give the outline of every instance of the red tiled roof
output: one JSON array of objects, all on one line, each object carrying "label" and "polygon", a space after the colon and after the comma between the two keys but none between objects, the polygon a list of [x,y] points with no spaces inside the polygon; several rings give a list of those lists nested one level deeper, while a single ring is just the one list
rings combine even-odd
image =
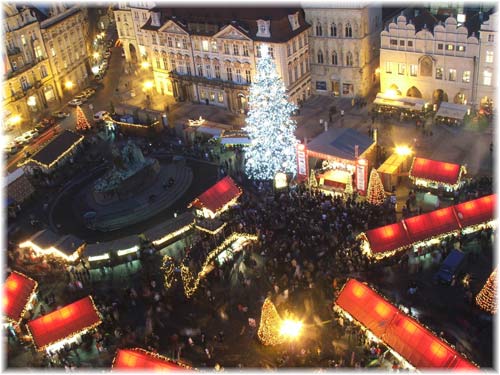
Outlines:
[{"label": "red tiled roof", "polygon": [[448,163],[421,158],[414,158],[414,160],[409,175],[411,177],[440,182],[453,185],[459,181],[460,176],[461,166],[457,164]]},{"label": "red tiled roof", "polygon": [[4,291],[3,304],[5,317],[11,322],[18,323],[22,319],[24,310],[31,297],[32,293],[34,293],[37,287],[38,283],[34,280],[20,273],[14,271],[8,277],[4,285]]},{"label": "red tiled roof", "polygon": [[204,207],[214,213],[235,198],[242,194],[241,190],[229,176],[227,176],[219,181],[214,185],[203,193],[193,201],[190,205],[200,209]]},{"label": "red tiled roof", "polygon": [[42,350],[46,347],[72,336],[86,329],[92,328],[100,324],[101,320],[98,312],[94,305],[91,295],[43,316],[29,322],[27,325],[33,339],[34,344],[37,350]]},{"label": "red tiled roof", "polygon": [[402,312],[366,285],[354,279],[349,279],[334,303],[346,312],[404,358],[413,366],[418,369],[433,369],[478,370],[475,366],[445,342],[441,340],[419,323]]},{"label": "red tiled roof", "polygon": [[118,349],[113,364],[113,369],[124,370],[151,370],[154,372],[167,372],[187,370],[189,368],[159,355],[140,349]]}]

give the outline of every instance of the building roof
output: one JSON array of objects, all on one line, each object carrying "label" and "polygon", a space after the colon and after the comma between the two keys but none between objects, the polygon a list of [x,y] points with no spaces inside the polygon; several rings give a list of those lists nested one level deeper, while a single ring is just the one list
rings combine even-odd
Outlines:
[{"label": "building roof", "polygon": [[27,242],[30,242],[43,251],[50,251],[51,248],[57,249],[65,255],[69,257],[73,254],[82,246],[85,244],[85,241],[71,234],[61,236],[53,232],[49,229],[45,229],[38,232],[29,238]]},{"label": "building roof", "polygon": [[48,18],[40,22],[40,28],[45,29],[53,26],[63,21],[67,18],[81,11],[81,10],[78,5],[73,7],[65,11],[54,16]]},{"label": "building roof", "polygon": [[46,145],[27,160],[41,165],[47,168],[49,168],[58,161],[64,157],[64,155],[84,139],[83,136],[68,130],[65,130],[54,138]]},{"label": "building roof", "polygon": [[194,223],[194,216],[192,212],[185,212],[177,217],[169,220],[153,227],[144,232],[145,237],[152,242],[157,241],[163,242],[161,240],[170,234],[174,233],[179,230]]},{"label": "building roof", "polygon": [[454,208],[461,226],[464,227],[484,223],[493,220],[495,216],[496,198],[496,193],[473,200],[455,205]]},{"label": "building roof", "polygon": [[162,356],[139,348],[132,349],[118,349],[113,362],[112,368],[120,370],[150,370],[163,372],[187,370],[190,368],[188,367],[168,358]]},{"label": "building roof", "polygon": [[322,133],[307,144],[307,150],[314,152],[339,158],[349,160],[356,160],[355,151],[355,146],[358,145],[358,156],[361,156],[374,142],[371,138],[350,128],[331,128],[326,132]]},{"label": "building roof", "polygon": [[4,285],[4,297],[3,304],[5,317],[10,321],[18,324],[23,317],[25,308],[36,289],[38,284],[36,281],[18,272],[14,271],[8,277]]},{"label": "building roof", "polygon": [[27,327],[32,337],[35,348],[39,351],[47,347],[87,330],[95,327],[101,323],[101,319],[98,311],[91,296],[86,297],[27,323]]},{"label": "building roof", "polygon": [[238,197],[242,194],[241,190],[229,176],[226,176],[195,199],[190,205],[199,209],[206,208],[214,213],[223,207],[232,200]]},{"label": "building roof", "polygon": [[478,368],[444,341],[440,339],[418,322],[411,318],[366,285],[354,279],[350,279],[344,286],[335,303],[339,307],[368,329],[413,366],[418,369],[437,369],[478,370]]},{"label": "building roof", "polygon": [[459,230],[460,229],[460,225],[454,211],[453,207],[448,207],[405,219],[404,221],[409,237],[413,243],[430,239],[435,236]]},{"label": "building roof", "polygon": [[462,168],[459,164],[448,163],[427,159],[415,157],[411,166],[409,174],[409,178],[415,178],[453,185],[458,183],[460,179]]},{"label": "building roof", "polygon": [[365,234],[370,246],[372,253],[386,252],[404,248],[410,245],[411,241],[402,222],[396,223],[369,230]]},{"label": "building roof", "polygon": [[[282,8],[264,7],[238,8],[218,7],[169,8],[157,7],[152,10],[160,11],[160,25],[165,24],[169,20],[173,20],[186,31],[191,34],[200,35],[213,35],[220,31],[224,26],[231,24],[255,41],[270,42],[285,42],[309,28],[310,26],[305,20],[304,11],[300,8]],[[260,19],[270,21],[270,30],[271,38],[257,36],[257,20]],[[289,21],[288,16],[296,13],[298,11],[299,28],[293,30]],[[151,16],[142,28],[148,30],[158,30],[159,27],[151,25]],[[208,25],[207,30],[203,26],[199,32],[191,26],[194,24],[199,24]]]}]

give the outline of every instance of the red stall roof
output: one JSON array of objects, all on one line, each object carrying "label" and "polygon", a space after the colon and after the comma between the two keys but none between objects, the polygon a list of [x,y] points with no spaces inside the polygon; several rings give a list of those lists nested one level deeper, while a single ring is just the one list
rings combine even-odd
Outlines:
[{"label": "red stall roof", "polygon": [[139,348],[133,349],[118,349],[113,362],[113,369],[137,371],[138,370],[152,370],[155,372],[164,372],[181,371],[189,369],[188,367],[162,356]]},{"label": "red stall roof", "polygon": [[423,179],[440,182],[453,185],[459,181],[461,169],[461,165],[415,157],[409,174],[410,177]]},{"label": "red stall roof", "polygon": [[453,208],[454,207],[448,207],[403,220],[407,230],[409,238],[413,243],[429,239],[437,235],[439,235],[461,229]]},{"label": "red stall roof", "polygon": [[7,320],[13,323],[18,324],[22,319],[27,305],[32,295],[35,291],[38,285],[36,281],[18,272],[15,271],[10,274],[5,283],[4,288],[4,295],[3,299],[4,313]]},{"label": "red stall roof", "polygon": [[366,285],[354,279],[350,279],[345,285],[337,299],[336,304],[383,341],[415,367],[419,369],[432,368],[437,368],[463,370],[477,370],[477,367],[463,357],[446,343],[437,337],[419,323],[402,312]]},{"label": "red stall roof", "polygon": [[456,213],[459,221],[462,227],[480,224],[491,220],[494,218],[494,214],[496,202],[496,194],[486,196],[473,200],[456,205],[454,207]]},{"label": "red stall roof", "polygon": [[28,322],[27,327],[33,339],[34,345],[39,351],[62,340],[66,339],[84,330],[90,329],[95,327],[101,323],[100,316],[91,296],[88,296],[84,298],[34,320]]},{"label": "red stall roof", "polygon": [[203,193],[193,201],[190,205],[200,209],[204,207],[214,213],[235,198],[242,194],[242,192],[232,179],[231,177],[227,176],[214,185]]},{"label": "red stall roof", "polygon": [[370,245],[371,253],[378,253],[390,251],[405,247],[411,245],[411,242],[407,234],[404,226],[401,221],[397,223],[388,225],[370,230],[368,230],[365,234]]}]

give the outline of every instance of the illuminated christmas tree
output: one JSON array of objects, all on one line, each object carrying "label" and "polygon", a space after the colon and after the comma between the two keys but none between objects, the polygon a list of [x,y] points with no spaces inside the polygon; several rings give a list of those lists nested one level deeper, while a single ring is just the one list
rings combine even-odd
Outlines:
[{"label": "illuminated christmas tree", "polygon": [[476,302],[479,307],[491,314],[496,314],[497,305],[496,302],[496,268],[489,277],[486,283],[476,297]]},{"label": "illuminated christmas tree", "polygon": [[314,169],[313,171],[312,169],[310,175],[309,180],[309,184],[310,188],[314,188],[318,187],[318,183],[316,177]]},{"label": "illuminated christmas tree", "polygon": [[284,339],[282,335],[280,335],[281,319],[274,305],[269,298],[266,298],[262,307],[260,324],[258,331],[258,336],[261,342],[266,346],[271,346],[278,345],[282,343]]},{"label": "illuminated christmas tree", "polygon": [[367,197],[367,202],[374,205],[382,205],[386,199],[384,187],[381,180],[379,174],[374,167],[371,172],[368,186]]},{"label": "illuminated christmas tree", "polygon": [[91,128],[91,126],[88,121],[83,111],[80,106],[76,106],[76,130],[83,131],[84,131]]},{"label": "illuminated christmas tree", "polygon": [[347,180],[346,186],[344,192],[344,193],[348,195],[352,195],[353,193],[353,187],[352,180],[352,176],[349,176]]},{"label": "illuminated christmas tree", "polygon": [[276,67],[267,50],[267,46],[262,45],[262,57],[258,59],[255,80],[250,87],[249,104],[250,109],[247,117],[245,131],[247,131],[251,142],[245,152],[246,165],[245,170],[248,177],[260,180],[272,180],[277,172],[296,173],[296,144],[299,143],[294,134],[296,127],[296,122],[290,117],[297,106],[288,101],[284,84],[277,72]]}]

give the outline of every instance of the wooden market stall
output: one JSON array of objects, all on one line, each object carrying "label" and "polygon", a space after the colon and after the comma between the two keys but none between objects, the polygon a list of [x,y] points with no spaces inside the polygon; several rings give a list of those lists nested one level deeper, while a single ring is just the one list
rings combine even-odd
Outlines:
[{"label": "wooden market stall", "polygon": [[351,278],[346,282],[335,303],[334,308],[349,319],[353,320],[365,330],[369,331],[378,341],[382,341],[391,351],[404,359],[407,368],[424,369],[436,369],[462,371],[479,371],[478,367],[470,361],[463,355],[452,348],[450,344],[439,338],[416,320],[407,315],[365,284]]},{"label": "wooden market stall", "polygon": [[7,187],[8,209],[9,217],[15,217],[18,212],[18,205],[21,205],[32,196],[35,191],[33,186],[27,177],[22,168],[18,168],[13,172],[8,174],[6,179],[4,181],[4,188]]},{"label": "wooden market stall", "polygon": [[155,372],[172,372],[188,370],[192,370],[192,368],[179,362],[150,351],[139,348],[134,348],[132,349],[118,349],[112,364],[113,370],[127,371],[132,371],[151,370]]},{"label": "wooden market stall", "polygon": [[35,347],[37,351],[47,350],[48,352],[56,351],[68,344],[77,341],[79,337],[101,324],[102,320],[91,296],[86,297],[40,317],[31,321],[26,325]]},{"label": "wooden market stall", "polygon": [[4,285],[3,309],[5,320],[12,325],[18,325],[26,314],[26,312],[32,308],[32,303],[36,296],[36,290],[39,284],[35,280],[23,274],[16,271],[13,271],[8,277]]},{"label": "wooden market stall", "polygon": [[226,176],[191,202],[188,207],[195,207],[197,215],[207,218],[214,218],[231,206],[236,204],[237,200],[242,193],[242,191],[230,177]]},{"label": "wooden market stall", "polygon": [[462,104],[458,104],[445,102],[441,102],[438,110],[435,116],[435,122],[439,124],[454,125],[461,125],[463,122],[466,115],[470,113],[470,107]]},{"label": "wooden market stall", "polygon": [[451,193],[460,188],[463,184],[462,178],[466,173],[466,168],[462,165],[415,157],[409,172],[409,177],[416,188],[432,191],[441,191],[445,193]]},{"label": "wooden market stall", "polygon": [[408,173],[407,165],[408,157],[407,155],[392,154],[377,170],[384,186],[385,192],[392,192],[393,187],[397,186],[401,181],[402,176]]}]

